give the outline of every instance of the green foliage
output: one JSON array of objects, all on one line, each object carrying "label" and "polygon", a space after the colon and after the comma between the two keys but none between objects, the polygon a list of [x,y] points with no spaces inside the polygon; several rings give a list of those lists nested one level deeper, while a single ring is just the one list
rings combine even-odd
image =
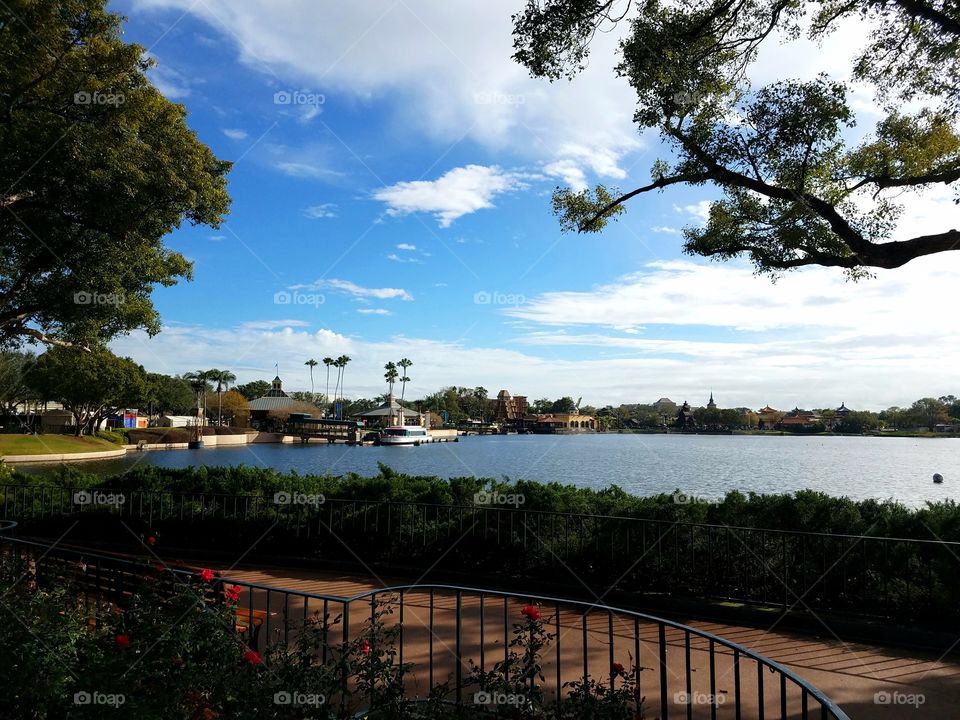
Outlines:
[{"label": "green foliage", "polygon": [[186,415],[196,406],[196,395],[186,379],[159,373],[147,373],[145,393],[142,405],[150,405],[155,415]]},{"label": "green foliage", "polygon": [[[652,0],[621,4],[596,0],[528,0],[525,11],[514,16],[514,58],[538,78],[572,77],[584,67],[593,35],[623,28],[617,73],[628,80],[638,97],[633,119],[640,128],[656,129],[672,151],[672,161],[656,160],[650,183],[617,197],[601,185],[592,190],[557,189],[552,204],[563,231],[600,231],[631,197],[677,184],[700,185],[710,181],[724,196],[712,204],[706,226],[685,228],[685,252],[721,260],[747,256],[759,272],[772,274],[809,265],[840,266],[854,279],[867,275],[871,267],[896,268],[919,256],[953,250],[960,246],[960,231],[950,229],[893,243],[889,241],[903,208],[897,199],[904,189],[918,191],[960,181],[960,138],[955,121],[960,111],[960,53],[960,17],[956,5],[938,0],[899,2],[831,0],[817,4],[791,0],[691,0],[682,4]],[[812,81],[783,80],[764,86],[752,86],[747,71],[770,36],[823,38],[841,20],[859,15],[872,30],[865,48],[852,69],[854,77],[872,81],[887,114],[857,147],[848,142],[854,116],[848,96],[850,82],[823,75]],[[905,99],[926,105],[909,114],[900,110]]]},{"label": "green foliage", "polygon": [[271,384],[263,380],[257,380],[237,386],[236,390],[242,394],[248,400],[252,400],[267,394],[271,388]]},{"label": "green foliage", "polygon": [[217,159],[188,126],[184,106],[168,101],[148,80],[145,73],[152,63],[143,47],[123,42],[120,17],[105,10],[106,0],[68,0],[56,3],[13,0],[0,6],[0,44],[4,49],[4,61],[0,67],[0,95],[3,99],[4,122],[0,124],[0,260],[0,341],[13,345],[24,338],[92,343],[141,327],[152,334],[160,330],[159,316],[150,299],[155,284],[169,286],[192,274],[189,261],[164,246],[161,239],[185,221],[217,227],[230,206],[225,177],[231,164]]},{"label": "green foliage", "polygon": [[27,383],[38,396],[59,402],[74,415],[78,435],[93,428],[119,408],[136,405],[143,397],[146,390],[146,372],[129,358],[120,358],[104,348],[97,347],[88,351],[78,347],[53,347],[39,357],[26,376]]},{"label": "green foliage", "polygon": [[103,439],[118,445],[126,445],[126,434],[121,430],[101,430],[96,432],[96,437]]}]

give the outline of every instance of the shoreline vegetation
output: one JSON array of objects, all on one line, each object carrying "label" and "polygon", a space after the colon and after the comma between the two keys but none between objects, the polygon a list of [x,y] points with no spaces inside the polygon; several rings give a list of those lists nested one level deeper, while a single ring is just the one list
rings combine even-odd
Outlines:
[{"label": "shoreline vegetation", "polygon": [[445,478],[400,474],[381,462],[378,475],[314,475],[245,466],[205,466],[174,469],[155,466],[143,466],[105,477],[65,463],[42,474],[25,474],[12,467],[0,465],[0,483],[33,487],[115,490],[125,492],[214,493],[272,498],[278,493],[318,494],[328,499],[404,503],[424,503],[442,506],[477,506],[477,498],[522,498],[522,502],[493,503],[491,507],[596,516],[631,518],[820,533],[927,540],[960,541],[960,506],[953,500],[929,501],[916,510],[894,500],[855,500],[806,489],[788,494],[764,494],[729,491],[723,498],[707,499],[681,491],[645,496],[632,495],[614,485],[599,490],[552,482],[468,477]]}]

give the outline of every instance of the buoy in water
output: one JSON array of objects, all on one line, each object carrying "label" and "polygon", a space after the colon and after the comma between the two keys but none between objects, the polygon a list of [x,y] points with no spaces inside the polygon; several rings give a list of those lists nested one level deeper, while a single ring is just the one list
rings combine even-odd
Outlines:
[{"label": "buoy in water", "polygon": [[939,484],[943,483],[944,479],[942,475],[939,473],[935,473],[933,476],[933,481],[935,484]]}]

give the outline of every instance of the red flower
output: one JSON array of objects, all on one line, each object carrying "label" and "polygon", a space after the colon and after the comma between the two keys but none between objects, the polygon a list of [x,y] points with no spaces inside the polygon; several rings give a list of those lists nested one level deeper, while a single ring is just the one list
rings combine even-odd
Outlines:
[{"label": "red flower", "polygon": [[259,653],[253,650],[247,650],[243,656],[244,661],[254,665],[258,665],[262,663],[262,659]]},{"label": "red flower", "polygon": [[368,655],[371,651],[371,647],[368,641],[364,640],[361,647],[361,651],[364,655]]},{"label": "red flower", "polygon": [[542,618],[540,612],[535,606],[529,605],[522,607],[521,614],[524,616],[533,621],[538,621]]},{"label": "red flower", "polygon": [[121,647],[128,647],[130,644],[130,640],[127,634],[120,634],[115,637],[116,644]]},{"label": "red flower", "polygon": [[205,582],[211,582],[214,577],[214,573],[209,569],[203,569],[199,574],[200,578]]},{"label": "red flower", "polygon": [[237,585],[227,586],[224,590],[224,594],[228,601],[233,602],[237,602],[238,598],[242,591],[241,587]]},{"label": "red flower", "polygon": [[148,537],[147,540],[148,544],[153,545],[156,543],[156,538],[152,536],[150,537]]},{"label": "red flower", "polygon": [[620,674],[624,672],[624,666],[618,662],[614,662],[612,665],[612,669],[614,673]]}]

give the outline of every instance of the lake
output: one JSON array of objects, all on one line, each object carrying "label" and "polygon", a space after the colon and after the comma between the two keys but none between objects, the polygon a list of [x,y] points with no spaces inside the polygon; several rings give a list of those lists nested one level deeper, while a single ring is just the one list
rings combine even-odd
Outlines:
[{"label": "lake", "polygon": [[[413,447],[357,447],[321,444],[299,445],[262,444],[242,447],[132,453],[120,460],[83,462],[80,466],[98,473],[118,473],[142,463],[172,468],[194,465],[247,465],[318,474],[376,474],[380,462],[404,473],[445,477],[474,476],[561,482],[584,487],[603,488],[615,483],[632,494],[645,495],[680,490],[689,495],[713,498],[732,490],[772,493],[810,489],[857,498],[895,499],[915,507],[928,500],[960,498],[960,439],[848,437],[585,434],[557,435],[468,436],[455,443],[443,443]],[[931,483],[934,472],[944,475],[942,486]]]}]

